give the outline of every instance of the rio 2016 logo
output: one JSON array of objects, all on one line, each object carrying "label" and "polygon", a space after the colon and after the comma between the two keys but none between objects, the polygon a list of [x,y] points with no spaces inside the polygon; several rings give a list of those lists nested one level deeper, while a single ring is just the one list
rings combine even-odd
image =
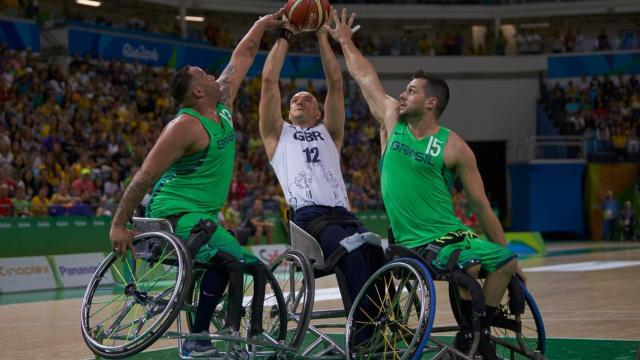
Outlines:
[{"label": "rio 2016 logo", "polygon": [[282,254],[282,250],[278,249],[261,249],[259,252],[259,256],[262,261],[268,264],[270,264]]}]

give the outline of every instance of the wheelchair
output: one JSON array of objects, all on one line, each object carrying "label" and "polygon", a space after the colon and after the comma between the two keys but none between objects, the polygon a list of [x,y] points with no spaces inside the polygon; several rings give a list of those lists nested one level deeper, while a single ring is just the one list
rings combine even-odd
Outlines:
[{"label": "wheelchair", "polygon": [[[252,355],[280,358],[296,350],[287,340],[285,302],[277,282],[267,267],[260,262],[253,271],[246,271],[244,281],[245,295],[242,301],[240,334],[232,334],[212,331],[211,335],[183,332],[184,327],[190,330],[193,324],[199,291],[199,284],[207,266],[194,261],[186,243],[174,235],[171,223],[166,219],[133,218],[133,229],[140,234],[133,239],[136,257],[129,255],[124,258],[118,258],[115,252],[111,252],[99,266],[89,282],[82,302],[81,323],[82,335],[87,345],[96,355],[106,358],[121,358],[133,355],[147,348],[160,338],[178,339],[178,350],[184,339],[211,339],[218,352],[217,358],[247,358]],[[214,330],[221,330],[229,300],[225,293],[214,313],[212,323]],[[253,283],[252,274],[260,270],[265,276],[264,295],[257,302],[253,301]],[[264,330],[258,334],[251,330],[252,316],[257,316]]]},{"label": "wheelchair", "polygon": [[[353,304],[349,303],[343,274],[326,263],[318,241],[290,221],[290,248],[267,267],[259,264],[266,278],[263,297],[254,299],[252,271],[245,275],[240,335],[213,331],[208,335],[191,333],[199,292],[199,282],[207,266],[195,262],[187,244],[175,236],[170,222],[164,219],[134,218],[134,230],[140,233],[133,241],[137,256],[120,258],[112,251],[100,265],[89,282],[82,302],[81,327],[84,341],[96,355],[107,358],[119,358],[131,356],[150,346],[160,338],[177,339],[179,350],[184,339],[211,339],[218,352],[215,358],[249,359],[260,358],[287,358],[358,359],[379,358],[417,359],[425,355],[435,359],[453,358],[473,359],[477,341],[468,355],[458,351],[435,333],[457,331],[458,325],[434,327],[435,309],[435,280],[456,281],[455,276],[439,272],[418,255],[410,250],[394,245],[389,246],[387,252],[390,261],[379,269],[364,285]],[[494,322],[492,339],[497,345],[499,355],[515,358],[542,359],[545,345],[544,326],[535,302],[524,286],[519,283],[525,306],[512,305],[511,297],[507,297]],[[315,280],[335,273],[343,298],[343,309],[314,310]],[[230,299],[223,295],[212,319],[213,330],[222,330],[223,322]],[[457,308],[457,287],[450,282],[451,303],[455,316]],[[257,334],[252,330],[253,316],[259,317],[263,331]],[[324,333],[325,329],[341,329],[339,333]],[[458,313],[457,322],[463,321]]]},{"label": "wheelchair", "polygon": [[[475,333],[474,339],[479,339],[480,325],[480,313],[484,311],[484,300],[479,283],[462,270],[451,272],[441,271],[412,250],[393,244],[386,249],[387,263],[368,279],[352,304],[347,303],[344,276],[335,268],[336,279],[343,295],[344,308],[349,309],[347,313],[342,309],[313,311],[315,280],[331,273],[325,264],[322,250],[316,240],[293,222],[289,222],[291,248],[272,263],[271,270],[279,275],[279,284],[284,293],[288,317],[287,336],[293,346],[299,347],[295,357],[307,357],[361,359],[375,358],[410,359],[428,358],[437,359],[477,359],[479,341],[475,340],[469,352],[465,354],[456,349],[444,336],[435,335],[456,332],[464,319],[461,314],[458,287],[475,288],[474,307],[477,311],[472,326]],[[493,321],[491,339],[496,345],[496,352],[499,357],[513,359],[544,359],[546,340],[543,321],[533,297],[520,280],[514,276]],[[457,324],[434,327],[436,297],[434,281],[449,281],[450,302]],[[335,334],[326,334],[321,331],[328,328],[345,329],[343,346],[337,342]],[[346,325],[339,322],[323,324],[316,321],[346,317]],[[360,333],[365,333],[367,341],[357,341]],[[301,347],[305,331],[308,338]],[[316,319],[315,325],[309,322]]]},{"label": "wheelchair", "polygon": [[[365,284],[358,295],[348,317],[345,336],[345,347],[349,349],[348,358],[364,359],[381,347],[386,354],[391,349],[393,358],[412,359],[426,358],[435,359],[481,359],[477,354],[480,334],[480,316],[484,311],[484,298],[480,284],[463,270],[443,271],[434,266],[422,256],[411,250],[392,243],[386,253],[389,262],[376,272]],[[521,280],[514,275],[492,322],[490,339],[496,346],[496,354],[502,359],[543,359],[546,346],[546,337],[542,317],[533,297]],[[474,341],[468,353],[462,353],[443,337],[435,334],[458,332],[460,323],[467,322],[461,312],[459,287],[464,287],[471,293],[474,313],[472,324],[466,324],[474,331]],[[434,280],[449,282],[449,299],[457,324],[433,327],[436,299]],[[367,323],[358,323],[353,315],[363,302],[373,302],[378,310],[375,314],[367,314]],[[355,335],[370,326],[375,329],[369,340],[359,347],[353,346]],[[404,337],[412,334],[420,334],[408,340]],[[382,287],[386,292],[378,291]]]}]

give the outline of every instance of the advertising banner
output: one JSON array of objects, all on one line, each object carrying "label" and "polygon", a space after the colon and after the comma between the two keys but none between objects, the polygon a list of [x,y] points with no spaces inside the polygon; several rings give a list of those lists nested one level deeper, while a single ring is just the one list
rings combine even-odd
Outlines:
[{"label": "advertising banner", "polygon": [[[60,255],[53,256],[55,269],[57,272],[63,288],[78,287],[85,287],[104,258],[103,253],[90,253],[86,254]],[[113,283],[112,277],[106,275],[101,282],[102,284]]]},{"label": "advertising banner", "polygon": [[102,252],[110,250],[110,244],[108,238],[110,219],[103,217],[69,217],[0,218],[0,236],[3,241],[3,250],[0,254],[0,258],[48,255]]},{"label": "advertising banner", "polygon": [[[633,200],[636,186],[639,182],[640,176],[640,169],[637,164],[628,163],[612,164],[604,164],[590,163],[587,168],[586,184],[585,189],[585,206],[587,213],[591,235],[591,239],[598,240],[602,239],[602,235],[604,217],[602,204],[607,191],[612,191],[618,203],[618,210],[622,209],[623,204],[625,200]],[[614,239],[620,239],[617,234]]]},{"label": "advertising banner", "polygon": [[38,256],[36,257],[30,257],[8,258],[0,259],[0,292],[4,293],[34,290],[51,289],[56,288],[56,282],[50,265],[45,256]]},{"label": "advertising banner", "polygon": [[[178,38],[170,40],[166,37],[156,37],[152,35],[119,33],[115,31],[99,30],[74,26],[69,28],[68,33],[69,54],[89,55],[109,60],[113,59],[130,62],[136,62],[153,66],[177,68],[187,65],[197,66],[218,75],[228,63],[233,50],[216,48],[202,44],[192,44]],[[289,78],[324,79],[324,75],[320,57],[316,55],[289,55],[286,59],[280,77]],[[252,66],[246,76],[253,77],[260,75],[266,59],[267,52],[260,52],[256,57]]]},{"label": "advertising banner", "polygon": [[615,75],[620,74],[635,74],[640,73],[640,52],[634,51],[635,52],[615,53],[607,53],[586,55],[568,56],[549,56],[547,61],[548,73],[548,78],[563,78],[589,76]]},{"label": "advertising banner", "polygon": [[21,20],[0,19],[0,43],[4,43],[8,45],[9,48],[19,50],[30,48],[35,52],[40,52],[40,31],[34,22]]},{"label": "advertising banner", "polygon": [[283,244],[275,244],[277,245],[272,245],[252,246],[250,247],[253,254],[257,257],[263,262],[268,265],[283,253],[287,250],[287,246]]}]

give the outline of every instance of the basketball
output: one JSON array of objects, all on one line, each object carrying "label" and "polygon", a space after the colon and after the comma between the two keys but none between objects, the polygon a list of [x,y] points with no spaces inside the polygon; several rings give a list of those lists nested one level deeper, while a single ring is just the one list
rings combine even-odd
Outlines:
[{"label": "basketball", "polygon": [[325,21],[326,17],[329,16],[330,4],[328,0],[289,0],[285,6],[285,15],[293,26],[300,31],[315,31],[319,29]]}]

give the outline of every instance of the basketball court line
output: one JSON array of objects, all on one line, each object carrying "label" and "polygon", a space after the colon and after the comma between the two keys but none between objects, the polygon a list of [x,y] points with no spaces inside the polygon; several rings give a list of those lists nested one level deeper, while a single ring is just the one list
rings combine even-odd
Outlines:
[{"label": "basketball court line", "polygon": [[525,272],[577,272],[596,271],[614,269],[635,266],[640,266],[640,261],[590,261],[586,262],[570,263],[552,265],[527,268],[524,269]]}]

